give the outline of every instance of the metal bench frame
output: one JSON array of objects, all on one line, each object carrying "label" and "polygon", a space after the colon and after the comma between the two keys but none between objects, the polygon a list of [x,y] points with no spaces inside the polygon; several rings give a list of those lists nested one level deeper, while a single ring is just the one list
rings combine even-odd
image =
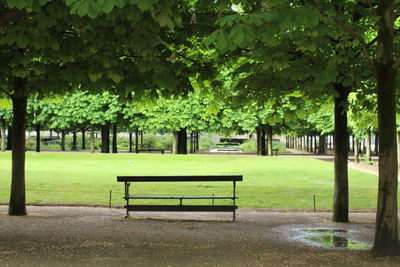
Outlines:
[{"label": "metal bench frame", "polygon": [[[236,209],[239,207],[235,205],[238,198],[236,195],[236,182],[244,180],[243,179],[242,175],[198,175],[196,176],[117,176],[117,182],[124,182],[124,190],[125,194],[123,198],[126,200],[126,218],[129,218],[129,211],[161,211],[163,212],[174,211],[206,212],[233,212],[233,222],[236,217]],[[233,182],[233,187],[232,196],[172,196],[130,195],[129,189],[132,182]],[[179,205],[138,205],[128,203],[132,199],[179,199],[180,201]],[[183,205],[183,199],[212,199],[212,205]],[[233,203],[230,205],[214,205],[214,199],[231,199]]]}]

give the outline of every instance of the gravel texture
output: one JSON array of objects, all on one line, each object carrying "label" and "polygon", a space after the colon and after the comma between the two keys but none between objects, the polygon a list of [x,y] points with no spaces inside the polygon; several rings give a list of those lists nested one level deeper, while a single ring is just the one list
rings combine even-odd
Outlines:
[{"label": "gravel texture", "polygon": [[135,213],[128,219],[124,219],[125,211],[121,209],[112,209],[93,207],[64,207],[32,206],[28,207],[29,216],[13,217],[7,216],[7,206],[0,206],[0,266],[400,266],[400,258],[373,258],[367,250],[351,250],[314,246],[299,239],[299,229],[312,227],[321,228],[349,229],[356,234],[358,239],[370,244],[373,239],[373,224],[375,216],[373,213],[351,213],[351,224],[336,224],[329,221],[331,213],[287,212],[276,212],[261,210],[240,209],[237,214],[237,220],[232,223],[230,214],[208,213]]}]

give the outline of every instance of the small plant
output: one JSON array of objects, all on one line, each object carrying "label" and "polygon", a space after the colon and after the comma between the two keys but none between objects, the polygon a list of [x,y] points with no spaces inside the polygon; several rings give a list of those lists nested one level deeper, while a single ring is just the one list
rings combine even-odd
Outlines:
[{"label": "small plant", "polygon": [[257,143],[256,139],[249,139],[245,141],[240,145],[240,147],[241,151],[246,152],[257,152]]}]

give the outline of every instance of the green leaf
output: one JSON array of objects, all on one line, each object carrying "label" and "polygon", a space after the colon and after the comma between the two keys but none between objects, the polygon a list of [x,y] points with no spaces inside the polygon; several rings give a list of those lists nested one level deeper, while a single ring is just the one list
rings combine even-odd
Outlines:
[{"label": "green leaf", "polygon": [[112,11],[114,7],[114,2],[110,0],[105,0],[103,6],[102,5],[102,10],[104,13],[108,13]]},{"label": "green leaf", "polygon": [[39,0],[39,4],[42,6],[43,6],[52,0]]},{"label": "green leaf", "polygon": [[217,40],[215,43],[216,48],[222,53],[224,53],[228,48],[228,36],[226,32],[222,30],[218,33]]},{"label": "green leaf", "polygon": [[89,10],[89,4],[88,0],[86,0],[82,2],[79,6],[77,12],[78,15],[82,17],[83,16],[87,15]]}]

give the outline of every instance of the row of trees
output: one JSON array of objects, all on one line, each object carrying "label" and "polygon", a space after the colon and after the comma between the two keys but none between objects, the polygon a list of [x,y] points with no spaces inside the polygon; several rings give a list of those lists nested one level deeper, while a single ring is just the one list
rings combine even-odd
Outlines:
[{"label": "row of trees", "polygon": [[[76,149],[77,132],[81,132],[82,140],[82,149],[86,149],[86,133],[90,134],[89,140],[91,152],[94,152],[94,132],[102,131],[102,152],[109,153],[109,143],[110,128],[113,133],[126,132],[130,134],[130,147],[132,151],[132,134],[146,132],[172,133],[177,135],[176,140],[184,140],[177,137],[181,131],[195,135],[199,132],[211,132],[223,134],[240,133],[257,134],[258,148],[259,155],[265,155],[272,154],[272,134],[296,135],[298,138],[291,141],[288,147],[295,148],[306,147],[307,151],[316,152],[326,154],[326,145],[325,136],[333,132],[333,117],[329,110],[328,105],[313,107],[317,111],[308,115],[301,111],[305,108],[311,109],[311,103],[304,102],[298,102],[296,106],[290,105],[286,98],[287,105],[270,103],[261,108],[254,105],[236,107],[226,104],[219,104],[216,110],[210,110],[210,99],[193,92],[184,98],[160,98],[146,106],[119,101],[118,96],[107,92],[100,94],[90,94],[84,90],[60,98],[52,99],[41,99],[34,97],[28,98],[27,113],[27,131],[36,131],[36,151],[40,152],[41,137],[40,132],[44,130],[51,130],[61,135],[61,150],[65,150],[65,136],[68,132],[73,134],[72,150]],[[355,143],[360,146],[359,138],[366,137],[368,149],[371,145],[371,132],[364,131],[367,124],[376,124],[376,119],[366,120],[364,124],[359,124],[360,116],[350,117],[350,131],[354,133],[353,138]],[[5,127],[11,129],[12,115],[12,105],[6,101],[0,110],[3,150],[5,150]],[[112,151],[117,152],[115,137],[113,141]],[[359,150],[355,149],[356,160],[358,160]],[[188,152],[174,149],[178,153],[184,153]],[[370,149],[366,151],[369,158],[371,154]],[[316,149],[317,135],[319,148]],[[182,145],[177,143],[177,147],[186,147]],[[297,139],[303,136],[307,139]]]},{"label": "row of trees", "polygon": [[[232,107],[221,111],[231,114],[223,118],[239,117],[244,119],[224,122],[228,129],[236,124],[245,129],[256,121],[259,136],[268,136],[272,127],[284,126],[297,120],[303,120],[319,106],[334,105],[335,189],[333,208],[333,221],[349,222],[347,161],[348,153],[348,112],[353,112],[349,107],[355,92],[359,108],[353,109],[356,117],[364,110],[371,113],[376,109],[378,116],[379,148],[379,186],[377,219],[373,251],[378,255],[400,255],[400,244],[398,235],[397,198],[396,104],[395,83],[396,72],[400,63],[393,58],[398,49],[395,39],[395,0],[339,0],[334,1],[274,0],[263,1],[235,0],[208,1],[164,0],[65,0],[0,0],[0,61],[9,63],[0,66],[0,89],[13,103],[12,179],[9,215],[26,215],[25,203],[24,158],[27,100],[29,96],[37,95],[50,97],[79,89],[94,92],[108,91],[124,100],[137,99],[155,99],[172,95],[181,96],[196,88],[207,94],[210,101],[207,109],[217,112],[220,102]],[[249,112],[234,113],[238,104],[248,108]],[[258,141],[261,154],[265,153],[264,139]],[[321,121],[321,116],[315,116],[313,131]],[[184,127],[177,134],[178,140],[187,134]]]}]

